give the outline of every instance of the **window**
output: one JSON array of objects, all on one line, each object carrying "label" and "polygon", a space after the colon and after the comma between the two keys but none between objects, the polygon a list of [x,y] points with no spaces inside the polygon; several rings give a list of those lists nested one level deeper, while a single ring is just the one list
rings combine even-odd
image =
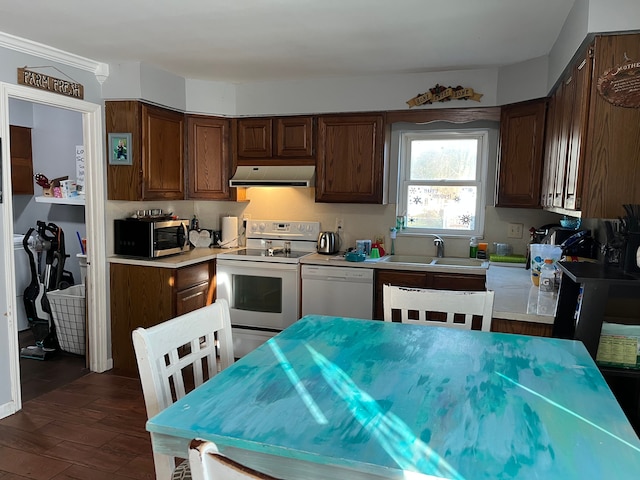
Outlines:
[{"label": "window", "polygon": [[475,131],[422,131],[402,132],[400,138],[400,154],[398,215],[406,215],[406,228],[405,233],[458,235],[463,236],[483,236],[485,197],[483,185],[486,177],[488,130]]}]

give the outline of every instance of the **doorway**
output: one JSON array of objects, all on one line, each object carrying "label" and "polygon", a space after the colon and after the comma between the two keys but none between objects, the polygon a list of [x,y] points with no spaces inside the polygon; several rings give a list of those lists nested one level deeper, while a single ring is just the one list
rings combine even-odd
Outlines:
[{"label": "doorway", "polygon": [[[85,207],[87,244],[91,246],[87,253],[87,331],[89,367],[91,371],[102,372],[109,369],[107,306],[107,281],[105,243],[105,204],[102,120],[102,106],[27,87],[0,83],[0,136],[2,140],[2,203],[0,211],[0,221],[4,225],[1,244],[5,246],[11,245],[13,240],[13,203],[11,187],[11,171],[9,141],[9,100],[14,99],[79,112],[82,116],[82,133],[85,152]],[[4,364],[5,368],[0,368],[0,385],[10,386],[10,389],[3,388],[0,392],[0,418],[16,412],[22,408],[20,376],[18,332],[16,317],[15,259],[11,248],[4,248],[4,254],[1,260],[4,272],[5,296],[0,303],[7,306],[6,323],[0,323],[0,344],[8,348],[0,348],[0,364]]]}]

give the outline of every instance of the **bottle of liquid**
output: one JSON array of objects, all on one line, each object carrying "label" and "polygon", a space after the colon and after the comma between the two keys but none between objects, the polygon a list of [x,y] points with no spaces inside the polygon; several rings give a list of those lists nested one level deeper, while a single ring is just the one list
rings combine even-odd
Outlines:
[{"label": "bottle of liquid", "polygon": [[555,285],[555,269],[552,259],[545,259],[544,263],[541,268],[539,280],[539,286],[537,312],[538,315],[555,315],[557,296]]},{"label": "bottle of liquid", "polygon": [[471,237],[470,241],[469,256],[471,258],[475,258],[477,257],[478,245],[477,238],[475,237]]},{"label": "bottle of liquid", "polygon": [[194,215],[191,221],[190,230],[199,230],[199,222],[195,214]]}]

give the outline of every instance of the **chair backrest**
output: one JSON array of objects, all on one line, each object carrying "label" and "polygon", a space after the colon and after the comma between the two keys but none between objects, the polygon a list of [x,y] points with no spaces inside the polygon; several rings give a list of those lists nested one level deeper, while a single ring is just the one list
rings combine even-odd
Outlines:
[{"label": "chair backrest", "polygon": [[214,303],[149,328],[137,328],[132,335],[148,417],[152,417],[186,394],[188,390],[185,385],[192,387],[198,386],[234,362],[230,317],[228,303],[221,298]]},{"label": "chair backrest", "polygon": [[277,480],[275,478],[249,468],[234,461],[226,457],[220,453],[215,443],[201,440],[193,440],[190,445],[189,452],[189,460],[191,467],[192,480],[245,480],[249,479],[260,480]]},{"label": "chair backrest", "polygon": [[401,322],[426,325],[451,327],[461,329],[471,329],[473,316],[482,316],[481,331],[490,331],[494,297],[494,291],[466,291],[434,290],[383,285],[383,304],[385,321],[392,321],[392,312],[399,309]]}]

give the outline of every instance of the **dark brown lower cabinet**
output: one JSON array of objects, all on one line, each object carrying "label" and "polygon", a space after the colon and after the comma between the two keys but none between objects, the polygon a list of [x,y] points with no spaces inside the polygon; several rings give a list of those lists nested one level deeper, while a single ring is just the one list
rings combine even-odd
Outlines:
[{"label": "dark brown lower cabinet", "polygon": [[130,376],[137,376],[137,365],[131,337],[132,331],[138,327],[149,327],[204,306],[214,300],[214,275],[215,263],[210,261],[177,269],[111,263],[110,269],[112,359],[115,371],[120,374]]},{"label": "dark brown lower cabinet", "polygon": [[481,291],[485,290],[486,277],[482,275],[470,275],[450,273],[386,270],[379,269],[375,271],[374,312],[374,319],[383,320],[383,299],[382,292],[384,284],[389,284],[397,286],[438,289],[453,290],[458,290]]}]

